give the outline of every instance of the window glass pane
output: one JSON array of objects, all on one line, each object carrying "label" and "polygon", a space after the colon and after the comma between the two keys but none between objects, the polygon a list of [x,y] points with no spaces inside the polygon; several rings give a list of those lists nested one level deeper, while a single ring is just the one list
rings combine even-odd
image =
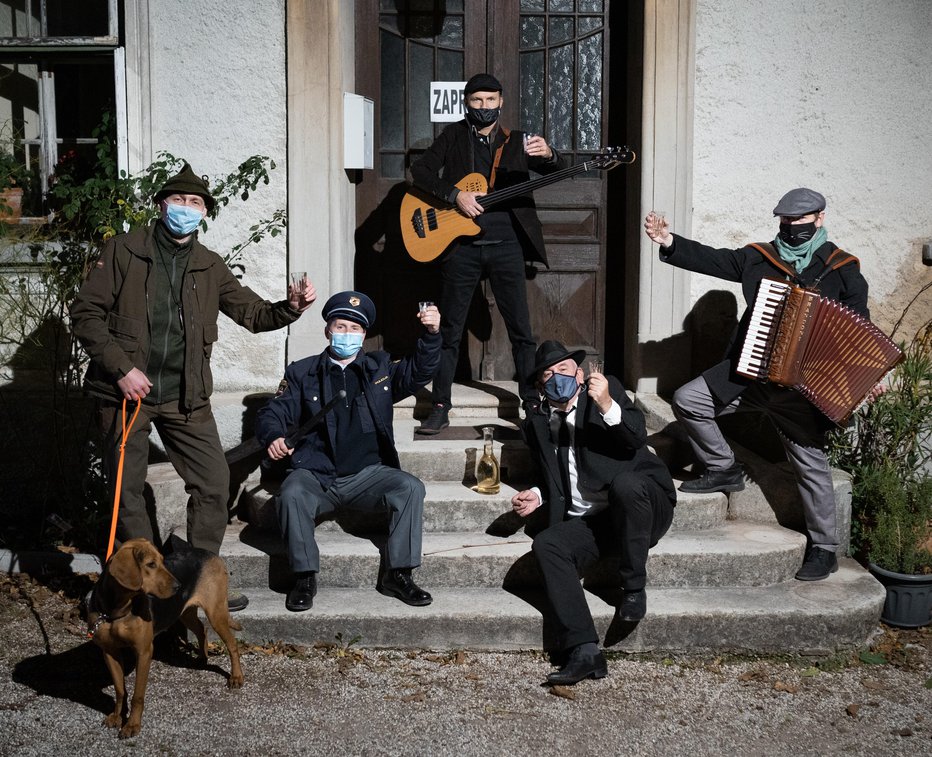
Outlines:
[{"label": "window glass pane", "polygon": [[432,13],[427,14],[419,13],[411,13],[400,18],[404,34],[410,39],[415,39],[425,41],[433,41],[435,37],[440,35],[442,19]]},{"label": "window glass pane", "polygon": [[443,27],[437,41],[440,45],[462,49],[464,40],[463,21],[463,17],[459,16],[447,16],[443,23]]},{"label": "window glass pane", "polygon": [[536,47],[542,47],[544,44],[544,16],[522,16],[520,26],[520,41],[519,46],[521,50]]},{"label": "window glass pane", "polygon": [[464,80],[464,54],[458,51],[438,50],[437,75],[439,81],[460,81]]},{"label": "window glass pane", "polygon": [[102,60],[96,59],[91,62],[79,64],[58,64],[52,67],[55,84],[55,101],[58,138],[66,141],[91,137],[93,131],[101,122],[104,111],[114,112],[113,62],[108,59]]},{"label": "window glass pane", "polygon": [[602,17],[598,16],[583,16],[578,19],[578,27],[579,35],[582,36],[599,29],[602,27],[603,23]]},{"label": "window glass pane", "polygon": [[393,14],[382,14],[380,17],[380,28],[394,33],[400,36],[397,16]]},{"label": "window glass pane", "polygon": [[[77,2],[73,0],[46,0],[48,32],[48,36],[105,36],[109,33],[107,0],[81,0]],[[32,5],[39,5],[37,0]]]},{"label": "window glass pane", "polygon": [[381,147],[389,149],[404,149],[404,75],[405,53],[403,40],[393,34],[383,31],[380,33],[381,43],[381,98],[380,109]]},{"label": "window glass pane", "polygon": [[446,5],[446,10],[449,12],[463,12],[464,7],[463,0],[447,0]]},{"label": "window glass pane", "polygon": [[574,0],[549,0],[549,10],[553,12],[570,12],[574,10]]},{"label": "window glass pane", "polygon": [[597,34],[580,42],[579,46],[577,131],[577,149],[582,150],[596,150],[601,147],[602,83],[602,34]]},{"label": "window glass pane", "polygon": [[381,157],[381,175],[386,178],[396,178],[400,179],[405,177],[405,163],[403,154],[383,154]]},{"label": "window glass pane", "polygon": [[33,3],[31,16],[26,15],[26,7],[22,0],[0,0],[0,37],[27,37],[40,35],[39,3]]},{"label": "window glass pane", "polygon": [[520,115],[521,121],[518,127],[526,131],[539,134],[544,134],[544,52],[530,52],[520,54],[520,89],[521,93],[520,108]]},{"label": "window glass pane", "polygon": [[579,0],[579,11],[583,12],[602,13],[603,9],[603,0]]},{"label": "window glass pane", "polygon": [[569,41],[574,38],[574,19],[566,17],[553,17],[550,19],[549,40],[549,44],[554,45]]},{"label": "window glass pane", "polygon": [[573,99],[571,94],[574,90],[574,47],[567,45],[550,50],[548,55],[547,132],[548,140],[560,150],[572,150],[573,116]]},{"label": "window glass pane", "polygon": [[520,9],[522,12],[543,11],[545,10],[545,0],[521,0],[520,5]]},{"label": "window glass pane", "polygon": [[430,119],[430,106],[429,85],[433,77],[433,48],[418,44],[411,44],[409,48],[410,60],[408,75],[408,142],[407,147],[427,147],[433,141],[433,131]]}]

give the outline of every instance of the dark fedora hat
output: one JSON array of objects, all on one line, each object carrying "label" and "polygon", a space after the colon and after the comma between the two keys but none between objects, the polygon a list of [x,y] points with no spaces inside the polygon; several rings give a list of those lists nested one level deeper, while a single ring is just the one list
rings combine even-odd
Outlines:
[{"label": "dark fedora hat", "polygon": [[186,161],[180,172],[174,176],[170,177],[154,197],[156,203],[173,194],[192,194],[201,196],[204,200],[209,213],[214,209],[216,202],[209,189],[206,178],[196,175],[190,165]]},{"label": "dark fedora hat", "polygon": [[585,350],[569,350],[556,340],[546,340],[538,348],[535,355],[535,365],[532,374],[528,378],[529,382],[534,382],[542,371],[567,359],[571,359],[580,366],[587,354]]}]

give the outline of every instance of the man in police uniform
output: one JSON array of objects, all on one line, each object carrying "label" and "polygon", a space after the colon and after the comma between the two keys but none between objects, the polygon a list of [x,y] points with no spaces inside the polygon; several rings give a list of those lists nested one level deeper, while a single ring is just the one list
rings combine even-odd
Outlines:
[{"label": "man in police uniform", "polygon": [[[384,569],[377,580],[377,591],[415,606],[429,605],[433,599],[412,580],[412,569],[420,565],[422,516],[425,493],[423,482],[401,469],[393,437],[393,404],[417,391],[431,380],[438,366],[441,343],[439,310],[433,305],[416,315],[425,329],[412,356],[394,361],[386,351],[364,352],[362,344],[377,315],[372,300],[362,292],[346,291],[331,296],[322,310],[329,346],[321,353],[290,364],[278,395],[258,413],[256,434],[274,461],[289,458],[289,471],[276,501],[281,529],[296,582],[286,598],[286,608],[297,612],[312,608],[321,560],[314,535],[316,518],[341,509],[390,513],[389,533],[383,556]],[[291,450],[284,439],[329,402],[342,389],[347,395]]]}]

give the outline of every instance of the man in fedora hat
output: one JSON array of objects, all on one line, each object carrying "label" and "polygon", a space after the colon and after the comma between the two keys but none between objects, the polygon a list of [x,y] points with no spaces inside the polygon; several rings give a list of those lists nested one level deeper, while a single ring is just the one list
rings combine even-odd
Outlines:
[{"label": "man in fedora hat", "polygon": [[585,383],[581,363],[586,351],[569,350],[557,341],[547,340],[537,349],[532,378],[544,399],[540,411],[525,418],[523,432],[537,467],[539,486],[519,492],[511,499],[514,511],[531,519],[526,530],[534,532],[533,551],[540,565],[557,632],[558,657],[566,659],[562,668],[548,676],[548,683],[571,685],[584,679],[605,677],[607,667],[580,580],[584,571],[603,555],[616,553],[620,560],[620,581],[624,594],[616,612],[621,621],[637,622],[646,614],[646,564],[649,550],[666,533],[672,521],[676,498],[673,482],[665,464],[646,447],[646,424],[643,414],[633,404],[616,378],[593,372]]},{"label": "man in fedora hat", "polygon": [[[216,206],[206,182],[185,163],[180,173],[168,179],[154,197],[161,217],[149,226],[110,238],[71,307],[72,326],[90,358],[84,387],[99,400],[99,420],[105,437],[104,466],[112,488],[122,439],[121,405],[124,400],[141,403],[138,417],[125,444],[118,526],[119,541],[140,537],[155,541],[143,494],[148,465],[149,435],[154,424],[172,463],[185,482],[189,497],[187,508],[187,539],[193,546],[218,553],[228,519],[229,473],[210,402],[213,385],[210,368],[211,351],[218,336],[218,316],[220,312],[252,332],[270,331],[292,324],[317,298],[312,283],[289,288],[287,299],[271,303],[240,283],[220,256],[203,246],[198,239],[198,225]],[[231,610],[245,607],[247,600],[241,595],[231,595]]]},{"label": "man in fedora hat", "polygon": [[716,249],[671,233],[666,220],[649,213],[644,226],[649,238],[660,245],[660,259],[677,267],[740,283],[747,306],[723,360],[677,390],[672,401],[673,412],[686,431],[694,454],[705,470],[697,479],[682,483],[679,491],[700,493],[741,491],[744,487],[743,471],[715,419],[738,412],[761,412],[770,417],[778,431],[783,448],[794,469],[805,518],[808,544],[803,563],[795,576],[798,580],[813,581],[825,579],[838,569],[836,553],[839,542],[832,474],[825,451],[826,434],[834,425],[801,394],[792,389],[739,376],[735,371],[748,329],[759,285],[765,277],[781,279],[806,287],[817,287],[823,297],[835,299],[868,319],[868,285],[860,271],[859,261],[828,240],[825,222],[826,198],[818,192],[801,186],[786,193],[772,211],[780,226],[772,242],[750,244],[738,249]]},{"label": "man in fedora hat", "polygon": [[410,169],[415,186],[452,205],[482,228],[482,234],[456,244],[440,263],[441,287],[440,305],[444,315],[442,356],[437,376],[433,379],[431,412],[418,429],[419,434],[432,436],[448,426],[452,386],[460,350],[460,344],[474,292],[481,279],[487,277],[509,336],[521,400],[526,410],[538,403],[534,387],[527,380],[535,349],[527,301],[526,264],[535,261],[548,265],[541,224],[530,192],[486,210],[481,204],[483,193],[461,190],[454,185],[470,173],[481,173],[495,191],[529,180],[529,170],[545,175],[565,167],[567,161],[540,136],[506,129],[499,122],[504,101],[500,81],[486,72],[473,75],[464,86],[466,118],[448,125]]},{"label": "man in fedora hat", "polygon": [[[256,436],[263,442],[272,460],[287,460],[289,469],[276,501],[281,530],[295,579],[286,599],[286,609],[296,612],[310,610],[316,591],[321,559],[315,537],[316,518],[342,509],[390,513],[389,530],[376,590],[415,607],[429,605],[433,598],[412,579],[412,569],[420,566],[422,515],[426,488],[418,478],[401,470],[393,434],[393,405],[428,383],[437,368],[441,343],[439,310],[433,304],[416,314],[424,329],[413,356],[398,360],[383,351],[365,352],[361,346],[377,314],[372,300],[362,292],[346,291],[331,296],[322,309],[328,346],[324,351],[289,365],[277,395],[258,414]],[[343,389],[347,395],[291,449],[285,442],[286,437],[330,402]]]}]

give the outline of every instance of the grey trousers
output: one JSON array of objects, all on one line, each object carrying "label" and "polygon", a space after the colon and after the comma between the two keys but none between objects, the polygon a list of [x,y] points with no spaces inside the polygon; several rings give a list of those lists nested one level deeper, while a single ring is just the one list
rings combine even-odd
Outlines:
[{"label": "grey trousers", "polygon": [[[812,425],[806,423],[813,411],[807,400],[794,392],[767,385],[753,385],[734,401],[726,405],[719,403],[712,394],[705,379],[701,376],[678,388],[673,399],[673,412],[687,432],[695,456],[708,470],[719,471],[736,466],[736,460],[716,421],[718,417],[739,412],[766,412],[774,420],[786,454],[794,470],[803,507],[806,525],[811,546],[837,552],[838,540],[834,491],[831,470],[823,447],[814,443]],[[808,439],[811,443],[796,442],[792,439]]]},{"label": "grey trousers", "polygon": [[340,477],[325,491],[312,472],[302,469],[293,470],[285,479],[276,502],[280,525],[292,570],[296,572],[318,572],[320,568],[320,555],[315,536],[316,518],[342,508],[368,512],[391,512],[389,531],[384,556],[386,569],[411,568],[420,566],[422,545],[422,523],[425,488],[421,481],[409,473],[376,463],[355,474]]},{"label": "grey trousers", "polygon": [[[143,405],[126,441],[117,533],[120,542],[139,537],[156,541],[144,496],[149,456],[149,438],[152,426],[156,427],[172,465],[185,482],[185,490],[189,496],[187,504],[187,540],[194,547],[205,549],[215,554],[219,552],[229,517],[227,504],[230,498],[230,476],[211,406],[206,403],[189,414],[180,411],[178,400],[158,405]],[[100,424],[106,439],[103,460],[112,500],[122,434],[121,402],[101,401],[98,408]],[[135,405],[127,403],[127,425],[131,419]]]}]

